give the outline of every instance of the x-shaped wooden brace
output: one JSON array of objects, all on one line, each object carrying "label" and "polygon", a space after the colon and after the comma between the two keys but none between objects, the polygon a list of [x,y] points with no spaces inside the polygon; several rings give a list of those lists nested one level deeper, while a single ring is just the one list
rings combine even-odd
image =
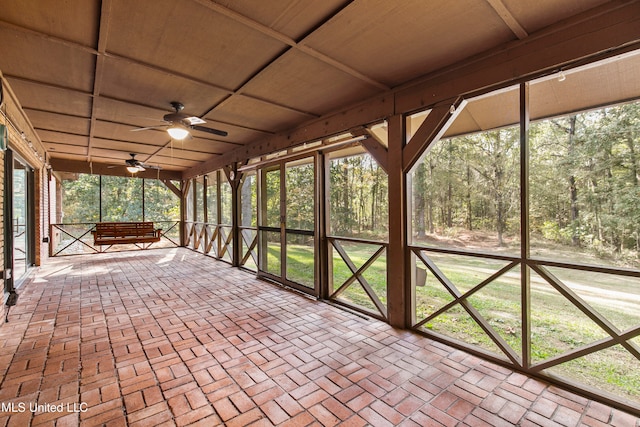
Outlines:
[{"label": "x-shaped wooden brace", "polygon": [[[243,241],[249,246],[241,261],[240,265],[244,265],[250,256],[251,256],[257,267],[258,263],[257,255],[255,252],[255,247],[257,246],[258,236],[257,232],[251,240],[251,232],[250,228],[241,230],[241,234]],[[249,240],[250,238],[251,242]]]},{"label": "x-shaped wooden brace", "polygon": [[520,260],[513,260],[486,279],[467,292],[463,293],[456,287],[436,265],[431,259],[424,255],[422,251],[418,249],[412,249],[415,254],[452,296],[454,299],[437,310],[414,326],[419,327],[458,304],[460,304],[474,320],[514,364],[521,365],[521,358],[489,323],[479,311],[469,302],[468,298],[481,289],[519,264]]},{"label": "x-shaped wooden brace", "polygon": [[59,230],[63,233],[69,236],[74,239],[73,241],[68,244],[63,248],[52,255],[52,256],[56,256],[68,248],[72,245],[77,241],[81,243],[95,252],[100,252],[96,248],[88,244],[81,240],[84,237],[88,234],[94,229],[92,225],[88,230],[78,237],[74,236],[67,231],[54,224],[53,227]]},{"label": "x-shaped wooden brace", "polygon": [[219,226],[218,225],[219,235],[223,244],[219,255],[219,258],[223,258],[227,251],[228,251],[229,247],[232,242],[233,238],[233,233],[226,234],[223,226]]},{"label": "x-shaped wooden brace", "polygon": [[363,274],[379,257],[387,248],[383,245],[358,269],[344,249],[337,240],[331,238],[331,243],[347,266],[352,274],[331,296],[331,298],[336,298],[352,284],[356,279],[360,284],[365,292],[374,304],[379,312],[386,318],[387,314],[386,308],[363,275]]}]

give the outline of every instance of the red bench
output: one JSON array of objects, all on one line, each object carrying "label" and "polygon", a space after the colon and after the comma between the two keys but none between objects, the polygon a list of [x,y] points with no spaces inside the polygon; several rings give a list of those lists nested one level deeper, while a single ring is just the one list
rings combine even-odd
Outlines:
[{"label": "red bench", "polygon": [[95,230],[92,232],[94,236],[94,245],[134,244],[139,243],[151,243],[160,241],[161,237],[161,229],[154,229],[154,222],[104,222],[100,223],[96,223]]}]

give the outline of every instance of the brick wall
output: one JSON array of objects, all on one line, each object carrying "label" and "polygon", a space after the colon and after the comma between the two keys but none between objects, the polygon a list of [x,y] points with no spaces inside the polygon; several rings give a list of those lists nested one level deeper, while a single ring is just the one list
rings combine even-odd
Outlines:
[{"label": "brick wall", "polygon": [[[30,122],[24,113],[18,99],[0,73],[0,79],[3,89],[3,101],[0,107],[0,122],[7,127],[8,139],[7,146],[20,158],[33,168],[34,172],[35,200],[35,235],[33,241],[35,245],[35,256],[34,263],[39,266],[44,256],[48,255],[48,247],[42,244],[42,239],[48,232],[47,210],[48,206],[47,199],[48,191],[48,185],[43,185],[48,175],[45,166],[45,154],[44,146],[38,137]],[[0,192],[4,193],[4,152],[0,152],[0,166],[2,170],[0,174]],[[5,217],[0,222],[0,237],[2,245],[3,255],[5,250],[4,239]],[[4,271],[4,256],[1,257],[2,269]],[[3,209],[0,209],[0,216],[3,215]],[[4,198],[0,198],[0,203],[3,203]]]},{"label": "brick wall", "polygon": [[[4,271],[5,267],[4,262],[4,252],[5,248],[4,235],[4,168],[4,152],[0,152],[0,271]],[[4,117],[0,116],[0,123],[4,124]]]}]

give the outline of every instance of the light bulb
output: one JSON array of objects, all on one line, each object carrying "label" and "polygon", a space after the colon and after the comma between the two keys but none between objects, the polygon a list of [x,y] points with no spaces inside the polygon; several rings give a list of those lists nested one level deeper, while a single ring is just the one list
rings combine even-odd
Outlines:
[{"label": "light bulb", "polygon": [[139,170],[137,166],[127,166],[127,170],[131,173],[133,174],[138,172]]},{"label": "light bulb", "polygon": [[189,131],[185,128],[181,126],[172,126],[167,129],[167,131],[172,138],[178,140],[182,140],[188,136],[189,135]]}]

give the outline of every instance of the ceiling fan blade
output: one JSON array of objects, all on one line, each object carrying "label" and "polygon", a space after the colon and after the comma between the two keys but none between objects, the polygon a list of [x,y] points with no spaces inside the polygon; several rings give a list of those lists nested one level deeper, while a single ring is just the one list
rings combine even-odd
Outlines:
[{"label": "ceiling fan blade", "polygon": [[143,127],[139,128],[131,129],[131,131],[139,131],[157,129],[163,129],[167,127],[167,125],[158,125],[160,126]]},{"label": "ceiling fan blade", "polygon": [[195,125],[190,127],[192,128],[192,129],[217,135],[222,136],[227,136],[228,132],[216,129],[204,127],[202,126]]},{"label": "ceiling fan blade", "polygon": [[145,169],[152,169],[157,170],[161,170],[163,169],[159,166],[157,165],[153,165],[145,164],[143,165]]}]

